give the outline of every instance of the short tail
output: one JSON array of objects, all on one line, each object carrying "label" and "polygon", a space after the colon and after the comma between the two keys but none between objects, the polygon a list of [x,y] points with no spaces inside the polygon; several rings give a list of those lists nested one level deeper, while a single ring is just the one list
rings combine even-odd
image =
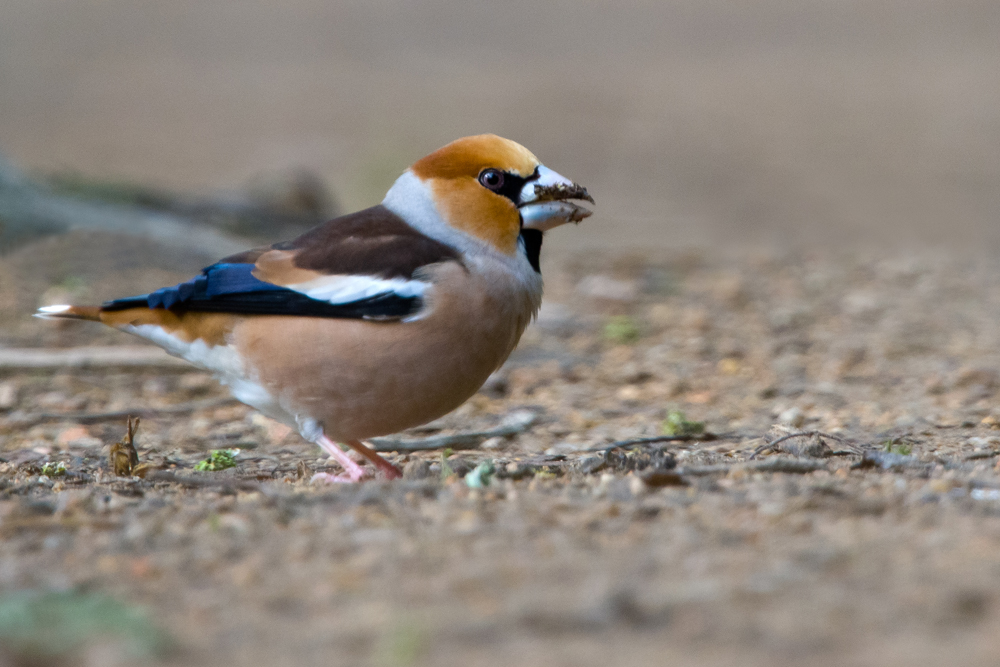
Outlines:
[{"label": "short tail", "polygon": [[98,306],[51,305],[39,308],[34,316],[42,319],[59,320],[65,319],[78,320],[101,321],[100,314],[102,309]]}]

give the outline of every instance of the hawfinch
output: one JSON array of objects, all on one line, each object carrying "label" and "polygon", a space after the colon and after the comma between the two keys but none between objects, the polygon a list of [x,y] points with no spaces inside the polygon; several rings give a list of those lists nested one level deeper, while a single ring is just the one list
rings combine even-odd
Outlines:
[{"label": "hawfinch", "polygon": [[423,424],[452,411],[470,397],[507,358],[540,305],[542,294],[539,255],[544,232],[567,222],[578,222],[591,213],[570,200],[592,200],[585,189],[544,166],[523,146],[491,134],[460,138],[416,162],[397,179],[380,205],[328,221],[291,240],[225,257],[191,280],[144,295],[114,300],[99,306],[46,306],[37,311],[40,318],[98,321],[149,340],[169,352],[213,373],[240,401],[297,430],[340,463],[345,475],[318,474],[313,480],[356,483],[365,471],[335,443],[347,444],[389,478],[400,477],[400,471],[361,441]]}]

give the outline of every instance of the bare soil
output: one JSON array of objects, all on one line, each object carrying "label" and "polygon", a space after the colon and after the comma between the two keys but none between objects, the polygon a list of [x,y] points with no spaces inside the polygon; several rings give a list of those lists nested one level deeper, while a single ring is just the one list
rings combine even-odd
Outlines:
[{"label": "bare soil", "polygon": [[[295,434],[238,404],[219,402],[191,413],[144,416],[136,443],[140,460],[156,469],[145,479],[115,476],[106,462],[110,446],[125,435],[124,419],[101,419],[97,412],[151,409],[226,396],[212,379],[196,370],[6,372],[0,383],[0,592],[28,589],[97,591],[145,608],[175,642],[167,664],[524,665],[994,664],[1000,623],[1000,339],[1000,263],[972,256],[718,253],[577,258],[547,262],[548,302],[511,360],[480,393],[452,415],[409,435],[413,438],[490,428],[518,409],[534,411],[539,421],[524,433],[451,454],[445,463],[442,451],[387,455],[407,471],[405,480],[332,487],[309,484],[310,474],[335,467]],[[52,285],[26,269],[35,253],[52,251],[53,239],[4,259],[4,319],[6,344],[82,345],[134,340],[90,326],[57,327],[25,318]],[[660,435],[669,412],[678,410],[717,437],[600,450],[616,441]],[[236,468],[198,473],[193,466],[218,448],[239,448]],[[128,656],[96,646],[66,659],[65,664],[129,664]],[[499,470],[488,487],[471,489],[462,475],[488,458]],[[783,435],[818,430],[829,436],[793,438],[750,461],[755,449]],[[76,289],[110,290],[99,268],[91,268]],[[41,475],[45,463],[64,462],[66,475]],[[166,278],[161,268],[137,282]]]},{"label": "bare soil", "polygon": [[[445,474],[441,451],[389,456],[408,471],[404,481],[313,487],[308,477],[333,466],[294,434],[232,402],[210,378],[192,369],[0,370],[0,637],[8,626],[3,605],[17,591],[77,591],[143,607],[175,643],[162,662],[179,665],[987,665],[995,664],[1000,626],[1000,264],[985,251],[998,247],[1000,94],[995,2],[988,0],[842,2],[771,0],[747,2],[546,3],[366,2],[178,2],[8,0],[0,12],[0,151],[29,172],[66,172],[201,193],[240,188],[260,175],[304,166],[330,184],[345,211],[374,204],[407,163],[458,136],[491,130],[522,142],[550,166],[588,186],[598,202],[595,219],[547,242],[547,248],[711,248],[703,251],[546,258],[547,304],[507,366],[463,408],[410,438],[487,429],[519,410],[538,414],[530,430],[449,457]],[[136,342],[97,326],[59,326],[28,317],[39,304],[101,301],[183,281],[209,260],[124,237],[72,233],[40,241],[0,258],[0,346],[51,348]],[[155,468],[146,478],[115,477],[107,463],[110,447],[125,435],[125,419],[100,414],[143,412],[137,443],[140,461]],[[674,410],[718,437],[596,451],[619,441],[659,435]],[[103,641],[51,661],[57,664],[131,664],[119,646]],[[235,469],[197,473],[196,464],[218,448],[239,448]],[[470,489],[461,475],[488,458],[499,471],[488,488]],[[735,248],[790,242],[819,249],[799,254]],[[0,641],[0,665],[40,663]],[[749,460],[765,443],[802,430],[828,435],[789,439]],[[898,248],[928,238],[941,246],[923,254]],[[61,629],[41,623],[33,631],[55,644]],[[193,403],[212,407],[178,413],[148,411]],[[965,244],[984,255],[941,249]],[[66,475],[40,474],[62,462]]]}]

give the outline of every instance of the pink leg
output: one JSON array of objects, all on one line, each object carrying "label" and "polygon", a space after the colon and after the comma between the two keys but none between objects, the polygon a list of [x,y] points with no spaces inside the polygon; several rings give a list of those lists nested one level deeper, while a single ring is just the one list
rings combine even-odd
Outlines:
[{"label": "pink leg", "polygon": [[339,446],[322,434],[316,442],[323,450],[337,461],[344,469],[347,474],[338,476],[327,473],[317,473],[311,478],[311,482],[320,481],[330,483],[355,483],[361,480],[365,474],[363,468],[349,457],[347,453],[341,450]]},{"label": "pink leg", "polygon": [[377,454],[376,452],[365,445],[361,441],[355,440],[345,443],[368,460],[380,470],[384,473],[387,479],[395,479],[403,477],[401,471],[395,466]]}]

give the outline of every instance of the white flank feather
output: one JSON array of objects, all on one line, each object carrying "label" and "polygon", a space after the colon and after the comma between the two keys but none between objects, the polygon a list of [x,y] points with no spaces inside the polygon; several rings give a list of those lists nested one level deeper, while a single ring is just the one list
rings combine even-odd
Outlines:
[{"label": "white flank feather", "polygon": [[160,346],[170,354],[184,359],[197,366],[212,372],[221,383],[229,387],[231,393],[238,400],[281,422],[292,426],[296,425],[296,417],[285,410],[270,392],[250,377],[235,350],[227,345],[210,346],[203,340],[186,341],[173,335],[157,325],[145,324],[121,326],[122,330],[142,337]]}]

